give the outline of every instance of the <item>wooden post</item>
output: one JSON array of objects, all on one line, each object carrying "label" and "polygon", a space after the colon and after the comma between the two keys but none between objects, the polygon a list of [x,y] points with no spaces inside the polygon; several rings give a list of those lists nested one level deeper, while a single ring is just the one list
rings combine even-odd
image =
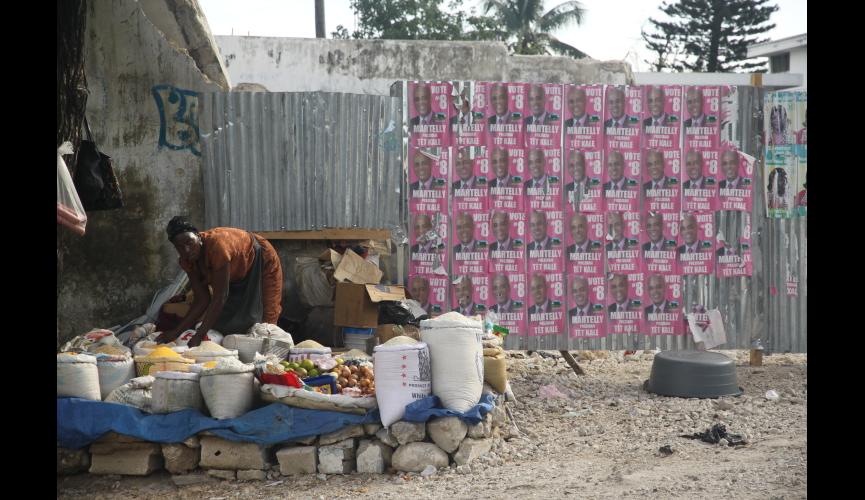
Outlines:
[{"label": "wooden post", "polygon": [[570,353],[570,352],[566,350],[559,351],[565,360],[571,367],[575,373],[575,374],[580,375],[585,375],[585,373]]}]

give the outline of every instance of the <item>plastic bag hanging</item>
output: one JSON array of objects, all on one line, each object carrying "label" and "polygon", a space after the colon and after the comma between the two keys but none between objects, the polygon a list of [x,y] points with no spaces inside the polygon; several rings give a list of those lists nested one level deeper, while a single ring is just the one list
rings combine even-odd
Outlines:
[{"label": "plastic bag hanging", "polygon": [[72,142],[66,141],[57,149],[57,223],[63,225],[79,235],[85,235],[87,216],[76,190],[67,166],[62,156],[66,154],[73,154]]}]

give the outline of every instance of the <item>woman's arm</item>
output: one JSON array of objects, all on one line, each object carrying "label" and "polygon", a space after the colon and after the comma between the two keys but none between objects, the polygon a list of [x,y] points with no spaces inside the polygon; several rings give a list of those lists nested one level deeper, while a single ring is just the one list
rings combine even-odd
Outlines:
[{"label": "woman's arm", "polygon": [[209,290],[199,274],[195,272],[191,274],[187,272],[191,285],[194,296],[193,302],[188,313],[177,327],[164,333],[155,340],[160,343],[173,341],[183,332],[193,326],[203,314],[211,301]]},{"label": "woman's arm", "polygon": [[221,314],[228,296],[230,275],[230,266],[227,264],[221,268],[216,270],[212,274],[213,297],[212,297],[196,334],[189,340],[188,347],[194,347],[200,344],[205,334],[215,325]]}]

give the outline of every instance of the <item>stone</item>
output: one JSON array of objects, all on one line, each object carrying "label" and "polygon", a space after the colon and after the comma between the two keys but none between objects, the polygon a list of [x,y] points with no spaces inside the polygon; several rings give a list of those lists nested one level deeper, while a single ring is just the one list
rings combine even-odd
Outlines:
[{"label": "stone", "polygon": [[256,480],[260,481],[266,479],[266,473],[262,470],[253,469],[251,470],[237,470],[237,480]]},{"label": "stone", "polygon": [[477,424],[468,426],[467,432],[467,436],[471,438],[483,438],[490,437],[492,428],[492,417],[491,413],[487,413],[484,417],[483,421]]},{"label": "stone", "polygon": [[364,430],[367,436],[368,435],[375,435],[381,428],[382,430],[382,425],[377,423],[373,423],[369,424],[363,424]]},{"label": "stone", "polygon": [[105,447],[95,443],[91,447],[91,463],[89,471],[92,474],[113,474],[146,476],[163,467],[163,460],[160,445],[153,443],[120,443],[103,443]]},{"label": "stone", "polygon": [[164,460],[164,466],[167,471],[173,474],[178,474],[187,472],[197,468],[200,460],[200,446],[196,448],[187,446],[183,444],[162,444],[161,448]]},{"label": "stone", "polygon": [[202,437],[201,442],[201,451],[200,466],[205,469],[242,470],[258,469],[263,470],[269,466],[266,456],[266,449],[254,443],[228,441],[217,437]]},{"label": "stone", "polygon": [[232,480],[236,479],[236,470],[229,470],[211,469],[206,472],[209,476],[221,479]]},{"label": "stone", "polygon": [[356,455],[356,470],[360,473],[375,473],[379,474],[384,473],[391,464],[393,451],[391,447],[376,439],[377,440],[361,440],[358,447]]},{"label": "stone", "polygon": [[90,455],[86,447],[81,449],[76,450],[57,447],[57,474],[62,475],[74,474],[87,471],[90,464]]},{"label": "stone", "polygon": [[421,472],[429,465],[439,468],[448,466],[449,460],[447,453],[434,444],[426,442],[412,442],[401,446],[393,453],[392,460],[392,467],[400,471],[409,472]]},{"label": "stone", "polygon": [[404,421],[399,421],[390,426],[390,431],[397,440],[400,445],[404,445],[413,442],[423,441],[426,436],[426,427],[425,423],[408,422]]},{"label": "stone", "polygon": [[311,445],[315,443],[318,437],[317,435],[313,435],[302,439],[299,439],[292,442],[294,443],[307,446]]},{"label": "stone", "polygon": [[352,425],[331,433],[323,434],[319,438],[319,446],[329,445],[347,439],[357,437],[361,437],[365,435],[364,426],[359,424],[357,425]]},{"label": "stone", "polygon": [[200,441],[198,437],[196,436],[191,436],[182,442],[182,444],[188,447],[193,448],[200,448]]},{"label": "stone", "polygon": [[203,472],[201,473],[196,473],[172,476],[172,480],[176,486],[180,487],[206,483],[214,481],[212,477]]},{"label": "stone", "polygon": [[279,472],[284,475],[303,474],[313,474],[317,472],[318,456],[318,451],[316,446],[296,446],[283,448],[276,453],[276,457],[279,464]]},{"label": "stone", "polygon": [[399,446],[399,442],[389,430],[384,428],[376,432],[375,435],[379,440],[390,447],[395,448]]},{"label": "stone", "polygon": [[454,456],[454,461],[460,465],[465,465],[482,456],[489,452],[492,446],[492,439],[480,439],[466,438],[461,444],[458,451]]},{"label": "stone", "polygon": [[351,473],[354,468],[355,448],[355,441],[353,437],[334,444],[325,446],[320,446],[318,453],[318,472],[328,474],[346,474]]},{"label": "stone", "polygon": [[491,412],[492,417],[491,425],[494,427],[498,427],[506,425],[507,421],[507,416],[506,412],[504,408],[500,406],[495,406]]},{"label": "stone", "polygon": [[434,443],[445,452],[450,453],[456,451],[460,444],[467,434],[467,425],[457,417],[449,416],[451,417],[434,418],[427,422],[427,432]]},{"label": "stone", "polygon": [[421,472],[421,476],[424,477],[428,477],[436,474],[437,470],[433,465],[427,465],[425,469]]}]

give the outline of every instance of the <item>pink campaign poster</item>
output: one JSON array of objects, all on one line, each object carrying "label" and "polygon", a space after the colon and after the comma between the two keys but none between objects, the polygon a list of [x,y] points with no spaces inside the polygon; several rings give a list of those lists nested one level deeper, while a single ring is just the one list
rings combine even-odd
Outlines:
[{"label": "pink campaign poster", "polygon": [[566,239],[567,245],[565,253],[566,272],[575,275],[603,275],[604,269],[604,240],[605,230],[603,213],[581,212],[575,213],[568,210],[567,221],[568,234]]},{"label": "pink campaign poster", "polygon": [[409,148],[409,211],[414,213],[431,212],[447,213],[449,164],[448,148]]},{"label": "pink campaign poster", "polygon": [[739,149],[741,145],[736,133],[739,128],[739,98],[738,87],[734,86],[721,86],[721,109],[720,142],[721,147],[726,147]]},{"label": "pink campaign poster", "polygon": [[524,183],[525,193],[528,203],[528,208],[546,210],[562,210],[562,166],[561,149],[543,149],[529,148],[528,153],[528,178]]},{"label": "pink campaign poster", "polygon": [[530,305],[528,309],[528,336],[558,335],[565,331],[565,312],[564,275],[560,273],[530,273]]},{"label": "pink campaign poster", "polygon": [[717,277],[722,278],[745,276],[751,276],[753,269],[751,245],[751,219],[750,212],[743,213],[741,227],[737,234],[728,236],[719,233],[716,239],[718,243],[717,256]]},{"label": "pink campaign poster", "polygon": [[634,273],[612,273],[607,282],[607,309],[608,317],[607,330],[608,334],[633,334],[640,333],[643,320],[643,294],[644,290],[643,283],[643,273],[638,272]]},{"label": "pink campaign poster", "polygon": [[718,149],[708,150],[690,149],[685,152],[685,166],[682,176],[683,202],[682,200],[682,211],[716,211],[717,207],[719,151]]},{"label": "pink campaign poster", "polygon": [[685,108],[682,115],[684,130],[684,146],[686,150],[697,149],[701,150],[718,149],[720,140],[720,86],[685,86]]},{"label": "pink campaign poster", "polygon": [[409,82],[408,87],[409,127],[410,134],[409,143],[411,147],[446,147],[450,145],[449,138],[449,125],[451,113],[451,97],[452,85],[448,82]]},{"label": "pink campaign poster", "polygon": [[642,232],[641,245],[642,256],[646,271],[652,274],[678,274],[677,243],[677,238],[679,226],[680,214],[668,212],[646,212],[643,217],[644,231]]},{"label": "pink campaign poster", "polygon": [[448,216],[444,213],[436,212],[432,213],[411,213],[411,240],[409,270],[409,274],[438,274],[447,275],[448,253]]},{"label": "pink campaign poster", "polygon": [[565,149],[566,178],[567,182],[565,186],[565,202],[574,210],[582,212],[603,212],[603,192],[602,188],[603,162],[603,155],[602,150],[573,150]]},{"label": "pink campaign poster", "polygon": [[684,275],[705,275],[714,274],[715,241],[714,222],[714,212],[683,212],[679,234],[679,244],[678,251],[680,273]]},{"label": "pink campaign poster", "polygon": [[486,84],[482,82],[464,82],[453,82],[452,99],[452,107],[450,120],[451,144],[457,147],[481,147],[486,145],[486,124],[484,120]]},{"label": "pink campaign poster", "polygon": [[523,147],[525,143],[525,125],[524,120],[528,115],[527,85],[522,83],[507,83],[498,82],[487,84],[489,91],[487,100],[486,117],[488,137],[487,146],[502,146],[510,148]]},{"label": "pink campaign poster", "polygon": [[488,182],[490,208],[495,209],[513,211],[525,211],[523,182],[526,177],[526,150],[520,147],[510,148],[493,146],[487,148],[492,174]]},{"label": "pink campaign poster", "polygon": [[721,153],[721,179],[718,183],[719,210],[726,210],[751,212],[753,204],[753,188],[752,184],[754,168],[754,158],[743,154],[733,149],[723,149]]},{"label": "pink campaign poster", "polygon": [[410,295],[420,303],[424,310],[432,317],[440,315],[447,311],[447,305],[448,277],[440,275],[432,275],[410,274],[408,282]]},{"label": "pink campaign poster", "polygon": [[453,274],[478,274],[487,272],[488,264],[487,260],[488,254],[489,214],[486,210],[472,211],[459,211],[455,209],[454,213],[453,246],[454,257],[453,264]]},{"label": "pink campaign poster", "polygon": [[528,292],[527,275],[523,272],[513,273],[507,272],[489,273],[492,290],[492,298],[489,302],[489,311],[496,313],[499,319],[498,324],[509,329],[509,334],[523,336],[527,335],[527,296]]},{"label": "pink campaign poster", "polygon": [[669,150],[647,149],[643,155],[643,161],[645,166],[643,172],[643,189],[644,205],[647,210],[655,212],[679,212],[681,203],[680,174],[682,163],[681,153],[679,149]]},{"label": "pink campaign poster", "polygon": [[460,274],[452,281],[451,302],[451,310],[456,311],[468,317],[476,315],[485,315],[487,311],[487,303],[490,295],[489,276],[485,272],[484,274]]},{"label": "pink campaign poster", "polygon": [[605,290],[605,276],[601,275],[568,275],[568,303],[570,307],[568,311],[569,332],[570,338],[589,338],[602,337],[606,335]]},{"label": "pink campaign poster", "polygon": [[646,148],[656,150],[681,150],[681,115],[683,103],[683,88],[678,85],[661,85],[659,86],[645,86],[645,93],[647,109],[643,123]]},{"label": "pink campaign poster", "polygon": [[640,212],[606,212],[606,219],[607,234],[605,247],[608,272],[613,273],[635,273],[641,270],[640,260],[641,254],[639,244],[641,224],[640,223]]},{"label": "pink campaign poster", "polygon": [[641,143],[643,106],[642,87],[636,86],[607,86],[604,113],[605,118],[604,125],[606,150],[632,151],[639,151]]},{"label": "pink campaign poster", "polygon": [[634,211],[639,210],[640,201],[641,161],[640,151],[623,151],[614,149],[605,151],[606,167],[603,177],[604,183],[602,187],[604,195],[606,211]]},{"label": "pink campaign poster", "polygon": [[462,209],[486,210],[488,206],[488,199],[487,176],[489,171],[488,160],[485,156],[484,148],[465,146],[457,149],[457,154],[453,163],[454,167],[450,177],[454,201],[458,199],[465,203],[472,204],[467,206],[463,205]]},{"label": "pink campaign poster", "polygon": [[524,118],[526,142],[526,148],[561,149],[562,115],[564,104],[562,84],[527,84],[527,91],[529,108],[527,116]]},{"label": "pink campaign poster", "polygon": [[525,271],[526,261],[526,235],[528,224],[527,214],[523,212],[512,212],[505,210],[492,210],[490,217],[491,235],[489,239],[489,272],[496,272],[520,273]]},{"label": "pink campaign poster", "polygon": [[564,85],[567,93],[567,108],[565,112],[564,133],[565,149],[599,151],[603,150],[603,85],[572,85]]},{"label": "pink campaign poster", "polygon": [[683,306],[682,295],[682,275],[671,275],[657,274],[649,272],[646,277],[643,289],[648,291],[648,298],[644,312],[644,318],[645,324],[642,330],[646,335],[684,335],[684,317],[682,311]]},{"label": "pink campaign poster", "polygon": [[564,230],[563,212],[559,210],[550,211],[532,210],[528,212],[529,222],[529,242],[527,246],[528,262],[527,269],[529,273],[541,272],[546,273],[562,273],[564,269]]}]

